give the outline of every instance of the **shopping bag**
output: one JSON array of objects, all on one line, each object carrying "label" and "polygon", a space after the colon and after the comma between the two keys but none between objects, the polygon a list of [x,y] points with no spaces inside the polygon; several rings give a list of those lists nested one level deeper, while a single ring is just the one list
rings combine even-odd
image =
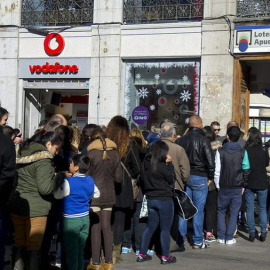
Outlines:
[{"label": "shopping bag", "polygon": [[148,209],[146,196],[144,194],[143,198],[142,205],[140,212],[139,218],[144,218],[148,217]]}]

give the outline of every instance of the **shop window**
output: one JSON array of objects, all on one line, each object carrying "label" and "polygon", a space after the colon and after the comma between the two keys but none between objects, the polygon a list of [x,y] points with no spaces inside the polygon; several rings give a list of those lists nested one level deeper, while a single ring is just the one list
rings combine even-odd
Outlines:
[{"label": "shop window", "polygon": [[144,124],[136,124],[142,129],[149,129],[154,125],[158,127],[161,121],[165,119],[169,119],[177,125],[177,130],[178,134],[183,134],[188,125],[189,117],[194,114],[198,114],[199,106],[199,95],[200,61],[180,61],[176,62],[153,62],[141,63],[139,62],[126,64],[125,103],[125,116],[131,123],[134,122],[132,115],[134,108],[142,105],[148,109],[149,117]]}]

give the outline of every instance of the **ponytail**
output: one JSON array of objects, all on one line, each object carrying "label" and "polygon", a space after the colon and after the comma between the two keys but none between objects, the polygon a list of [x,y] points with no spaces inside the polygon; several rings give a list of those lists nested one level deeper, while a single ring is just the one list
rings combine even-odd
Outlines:
[{"label": "ponytail", "polygon": [[27,150],[29,147],[30,143],[34,142],[37,143],[44,145],[44,147],[47,142],[51,142],[52,145],[61,145],[62,143],[62,141],[60,137],[54,132],[50,132],[43,130],[41,130],[30,138],[27,139],[23,142],[21,144],[18,151],[21,156],[22,149],[23,150]]}]

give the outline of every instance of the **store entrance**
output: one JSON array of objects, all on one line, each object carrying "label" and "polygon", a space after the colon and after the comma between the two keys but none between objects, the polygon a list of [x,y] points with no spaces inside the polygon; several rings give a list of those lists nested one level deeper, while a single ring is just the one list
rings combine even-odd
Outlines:
[{"label": "store entrance", "polygon": [[[270,56],[256,56],[252,57],[250,56],[239,60],[238,59],[236,74],[238,77],[238,81],[237,94],[234,92],[234,109],[235,119],[239,121],[241,128],[246,131],[251,127],[254,126],[261,130],[263,138],[263,142],[267,141],[270,137],[270,75],[269,77],[270,60]],[[235,114],[238,113],[238,116]]]},{"label": "store entrance", "polygon": [[87,124],[88,118],[88,105],[89,89],[39,89],[37,88],[33,89],[25,88],[25,100],[24,123],[24,137],[27,138],[33,135],[39,124],[41,120],[45,119],[48,120],[52,115],[57,114],[62,114],[67,120],[70,125],[78,125],[81,129]]}]

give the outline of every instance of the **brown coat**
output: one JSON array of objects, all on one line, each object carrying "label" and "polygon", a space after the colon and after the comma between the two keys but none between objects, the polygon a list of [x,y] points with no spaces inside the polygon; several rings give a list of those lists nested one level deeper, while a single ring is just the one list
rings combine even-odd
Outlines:
[{"label": "brown coat", "polygon": [[104,152],[103,148],[102,143],[99,138],[90,144],[87,149],[88,150],[87,155],[91,161],[91,165],[90,169],[87,174],[93,177],[95,184],[98,188],[100,192],[100,198],[92,198],[91,206],[113,206],[116,200],[115,195],[115,191],[114,182],[122,182],[122,175],[121,160],[119,155],[116,150],[116,144],[112,141],[106,138],[106,143],[107,147],[106,151],[109,158],[104,160],[102,159]]},{"label": "brown coat", "polygon": [[175,187],[178,188],[184,189],[184,184],[189,181],[190,171],[190,167],[189,160],[184,149],[170,140],[166,138],[162,138],[162,141],[166,143],[169,147],[169,149],[168,153],[172,158],[172,162],[175,170],[175,174],[177,179],[180,183],[180,188],[177,182],[175,183]]}]

